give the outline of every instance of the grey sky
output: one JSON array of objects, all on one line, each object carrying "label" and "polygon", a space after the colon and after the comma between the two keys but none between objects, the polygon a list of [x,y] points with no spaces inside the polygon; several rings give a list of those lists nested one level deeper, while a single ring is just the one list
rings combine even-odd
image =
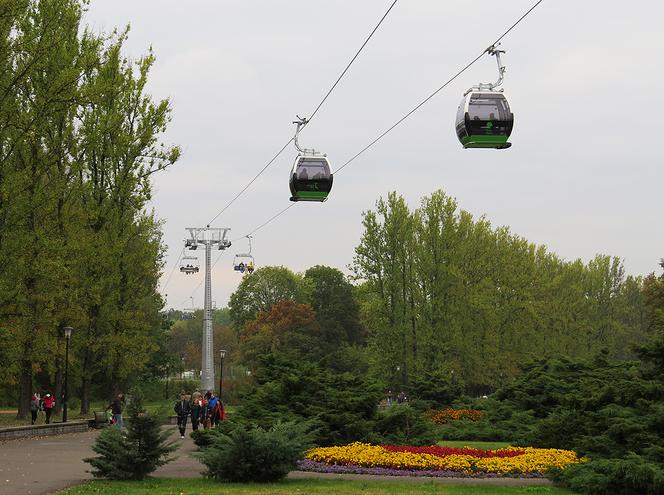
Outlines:
[{"label": "grey sky", "polygon": [[[421,197],[441,188],[476,216],[485,214],[494,226],[509,225],[512,231],[569,259],[588,260],[598,253],[623,257],[629,274],[645,274],[655,270],[664,248],[661,141],[664,137],[664,104],[661,95],[664,4],[651,0],[638,2],[546,0],[504,40],[506,75],[504,86],[516,116],[511,150],[463,150],[454,133],[454,113],[464,91],[475,83],[496,80],[495,59],[486,56],[397,129],[336,176],[330,199],[324,204],[299,204],[254,235],[256,265],[284,265],[298,272],[319,263],[346,269],[361,234],[361,212],[372,208],[377,198],[395,189],[416,207]],[[151,45],[157,58],[149,89],[155,98],[170,97],[175,112],[166,140],[183,146],[182,160],[155,180],[154,208],[163,220],[168,253],[163,284],[181,251],[186,226],[204,226],[255,175],[292,135],[294,114],[309,115],[390,4],[388,0],[347,1],[283,0],[240,1],[94,0],[86,20],[97,31],[132,24],[126,54],[137,58]],[[300,139],[302,144],[324,151],[336,169],[487,47],[536,0],[480,1],[401,0]],[[253,186],[211,226],[232,228],[230,238],[242,237],[289,204],[288,173],[296,152],[290,147]],[[224,306],[242,277],[232,270],[232,254],[246,250],[246,242],[239,241],[221,258],[213,273],[213,300]],[[166,290],[169,307],[183,308],[204,276],[174,273]],[[202,305],[202,288],[193,293],[196,308]]]}]

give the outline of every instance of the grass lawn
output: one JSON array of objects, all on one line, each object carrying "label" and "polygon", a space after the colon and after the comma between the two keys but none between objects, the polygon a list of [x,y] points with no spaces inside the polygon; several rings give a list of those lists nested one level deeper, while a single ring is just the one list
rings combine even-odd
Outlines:
[{"label": "grass lawn", "polygon": [[511,444],[504,442],[494,442],[472,441],[452,441],[445,440],[437,442],[437,445],[442,446],[458,448],[469,447],[478,449],[491,450],[502,449],[507,447]]},{"label": "grass lawn", "polygon": [[[79,404],[74,408],[70,406],[68,410],[68,420],[93,419],[95,411],[103,411],[109,402],[103,402],[95,401],[90,404],[90,413],[86,415],[79,415]],[[146,410],[151,413],[157,413],[163,415],[174,415],[173,408],[174,401],[165,401],[149,402],[145,403]],[[17,420],[15,411],[12,413],[6,412],[0,413],[0,428],[6,427],[31,425],[31,421],[29,417],[25,420]],[[36,424],[41,425],[45,423],[45,412],[39,411]],[[61,415],[52,415],[50,422],[55,423],[61,422]]]},{"label": "grass lawn", "polygon": [[161,479],[146,480],[142,482],[96,481],[58,493],[70,495],[87,495],[91,494],[110,495],[264,495],[318,494],[323,495],[366,495],[409,494],[416,495],[425,494],[448,495],[573,495],[575,492],[548,486],[453,485],[429,482],[425,483],[382,481],[308,480],[288,480],[274,484],[225,484],[200,478],[190,479]]},{"label": "grass lawn", "polygon": [[[31,419],[21,420],[16,420],[16,413],[15,411],[11,413],[4,413],[0,414],[0,428],[15,426],[26,426],[31,424]],[[78,410],[73,411],[69,408],[68,413],[68,420],[91,419],[94,414],[82,415],[78,414]],[[37,418],[36,425],[40,425],[45,424],[45,412],[40,411]],[[61,415],[54,415],[51,416],[51,423],[56,423],[61,422]],[[91,408],[91,411],[100,410],[100,409]]]}]

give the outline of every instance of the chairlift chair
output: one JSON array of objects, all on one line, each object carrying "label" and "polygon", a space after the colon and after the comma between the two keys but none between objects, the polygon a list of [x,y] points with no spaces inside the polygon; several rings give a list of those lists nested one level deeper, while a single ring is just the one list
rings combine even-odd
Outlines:
[{"label": "chairlift chair", "polygon": [[199,263],[197,258],[192,256],[183,256],[180,263],[180,271],[188,275],[194,273],[198,273],[200,269],[199,267]]},{"label": "chairlift chair", "polygon": [[239,253],[235,255],[233,263],[234,269],[236,271],[238,271],[243,274],[249,274],[253,273],[255,265],[254,259],[251,253],[252,249],[251,241],[252,237],[248,235],[247,238],[249,242],[249,253]]}]

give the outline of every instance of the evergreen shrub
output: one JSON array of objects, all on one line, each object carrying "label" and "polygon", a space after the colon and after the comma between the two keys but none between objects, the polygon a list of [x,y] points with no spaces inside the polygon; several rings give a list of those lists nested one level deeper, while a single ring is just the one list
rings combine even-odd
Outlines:
[{"label": "evergreen shrub", "polygon": [[175,450],[175,444],[167,441],[169,434],[168,430],[162,430],[158,417],[146,413],[142,405],[142,397],[139,391],[133,391],[131,404],[128,408],[129,416],[126,429],[122,432],[114,427],[103,429],[91,449],[99,456],[83,459],[93,467],[92,476],[118,480],[141,480],[161,466],[170,461],[169,454]]},{"label": "evergreen shrub", "polygon": [[278,422],[295,422],[315,425],[317,429],[314,440],[317,445],[341,445],[365,439],[368,433],[372,431],[378,403],[381,393],[379,388],[362,376],[351,372],[337,373],[324,368],[316,363],[290,359],[286,356],[274,353],[264,358],[264,365],[255,371],[256,385],[246,392],[234,418],[246,424],[255,424],[267,428]]},{"label": "evergreen shrub", "polygon": [[226,420],[219,423],[216,427],[207,429],[200,429],[191,432],[190,436],[196,445],[202,450],[210,446],[214,441],[217,438],[221,435],[230,433],[234,428],[238,426],[234,421]]},{"label": "evergreen shrub", "polygon": [[475,401],[474,408],[481,411],[481,416],[477,421],[462,419],[447,423],[438,427],[440,437],[449,440],[500,441],[511,443],[513,445],[527,445],[536,420],[532,411],[524,411],[508,402],[502,402],[490,398]]},{"label": "evergreen shrub", "polygon": [[633,495],[659,495],[664,493],[664,470],[661,463],[656,463],[636,454],[631,453],[625,459],[602,459],[592,460],[587,463],[570,466],[563,470],[553,470],[549,472],[549,477],[575,491],[589,495],[604,495],[608,494]]},{"label": "evergreen shrub", "polygon": [[419,446],[435,444],[440,439],[434,425],[425,415],[406,404],[397,404],[377,413],[372,435],[370,434],[368,440],[372,443],[399,445],[412,445]]},{"label": "evergreen shrub", "polygon": [[278,423],[271,428],[248,427],[237,424],[232,426],[227,433],[208,434],[213,442],[197,456],[207,468],[207,476],[219,481],[248,483],[253,482],[267,483],[281,480],[292,470],[296,469],[296,462],[303,457],[305,451],[312,447],[311,436],[306,425],[291,422],[287,423]]},{"label": "evergreen shrub", "polygon": [[201,450],[206,448],[210,446],[213,442],[214,438],[218,435],[218,431],[213,428],[209,429],[201,429],[191,432],[190,436],[194,442]]}]

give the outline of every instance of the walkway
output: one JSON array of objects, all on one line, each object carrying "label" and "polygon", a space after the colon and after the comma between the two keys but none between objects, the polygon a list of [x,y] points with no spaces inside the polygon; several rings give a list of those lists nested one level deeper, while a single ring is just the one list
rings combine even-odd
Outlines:
[{"label": "walkway", "polygon": [[[7,441],[0,444],[0,494],[23,495],[40,495],[54,492],[91,479],[90,468],[82,459],[96,454],[90,449],[99,431],[46,437]],[[548,480],[532,479],[517,479],[437,478],[374,476],[349,474],[343,475],[321,473],[293,472],[288,477],[297,478],[352,479],[357,480],[414,482],[428,482],[464,484],[468,483],[487,484],[548,484]],[[182,478],[198,477],[205,467],[190,454],[197,449],[190,437],[180,439],[175,427],[169,427],[173,429],[171,439],[181,445],[175,454],[177,458],[172,462],[160,468],[153,474],[157,477]]]},{"label": "walkway", "polygon": [[[0,443],[0,494],[17,495],[36,495],[54,492],[93,478],[89,472],[90,466],[81,459],[97,455],[90,449],[99,431],[90,430],[89,432],[55,436],[22,439]],[[176,460],[158,469],[154,475],[161,477],[198,477],[205,467],[189,454],[198,450],[189,436],[181,440],[174,426],[171,439],[181,444],[181,448],[176,451]]]}]

